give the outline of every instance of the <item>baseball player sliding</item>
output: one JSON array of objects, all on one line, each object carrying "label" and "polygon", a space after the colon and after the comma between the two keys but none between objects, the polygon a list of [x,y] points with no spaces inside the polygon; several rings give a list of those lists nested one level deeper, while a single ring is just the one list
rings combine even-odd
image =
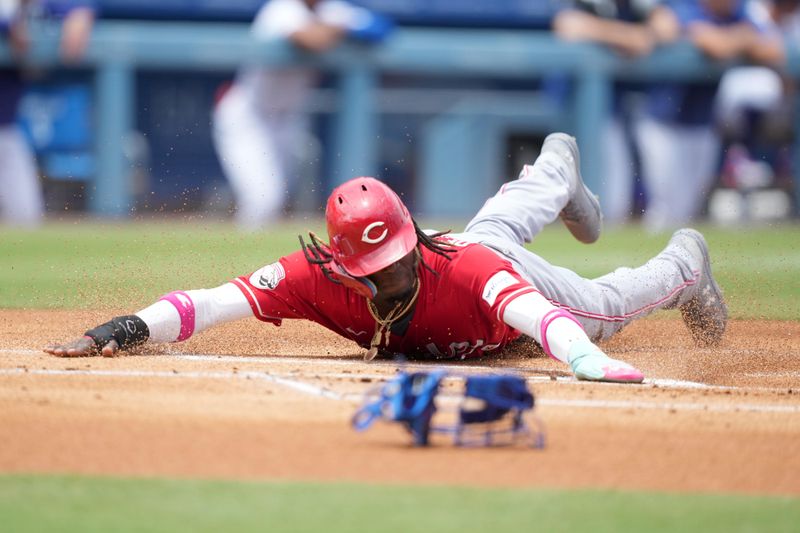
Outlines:
[{"label": "baseball player sliding", "polygon": [[677,230],[663,251],[639,268],[622,268],[592,281],[548,262],[522,247],[559,216],[577,239],[588,244],[600,237],[601,217],[598,202],[581,180],[578,146],[572,137],[556,132],[545,139],[540,157],[489,199],[460,235],[421,231],[398,196],[389,187],[372,178],[358,177],[336,188],[329,197],[326,210],[328,244],[312,234],[299,251],[214,289],[175,291],[134,315],[117,317],[88,331],[81,339],[44,349],[55,356],[114,355],[120,350],[148,342],[179,342],[216,324],[252,316],[279,326],[283,319],[310,319],[364,347],[366,360],[398,353],[420,358],[457,359],[490,356],[524,334],[536,340],[547,354],[569,365],[577,379],[630,383],[642,382],[644,374],[627,363],[608,357],[594,342],[608,338],[631,321],[661,308],[679,308],[693,338],[702,346],[718,343],[726,327],[727,309],[711,273],[705,238],[692,229]]}]

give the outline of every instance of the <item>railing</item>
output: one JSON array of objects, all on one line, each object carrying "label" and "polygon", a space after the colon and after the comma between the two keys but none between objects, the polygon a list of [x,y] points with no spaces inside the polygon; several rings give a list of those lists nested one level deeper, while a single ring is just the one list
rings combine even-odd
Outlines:
[{"label": "railing", "polygon": [[[647,58],[633,61],[621,59],[602,47],[586,44],[563,43],[547,32],[462,29],[400,29],[379,47],[345,44],[330,52],[315,56],[300,52],[284,42],[259,42],[252,39],[245,24],[136,22],[102,20],[96,24],[86,56],[78,66],[95,69],[97,178],[90,206],[94,212],[111,216],[125,216],[131,212],[122,142],[127,132],[132,128],[136,97],[134,79],[137,68],[177,71],[230,71],[242,64],[282,65],[300,63],[313,65],[339,74],[333,153],[338,154],[332,169],[334,183],[343,181],[354,175],[372,174],[376,169],[379,116],[379,77],[380,73],[432,74],[439,77],[468,75],[492,78],[533,79],[558,70],[571,76],[575,84],[574,98],[567,105],[572,128],[581,145],[584,178],[590,186],[598,185],[603,154],[597,141],[610,106],[611,82],[616,78],[652,80],[700,80],[717,78],[726,66],[709,62],[686,43],[662,49]],[[34,29],[33,47],[23,61],[38,66],[58,66],[58,27],[48,25]],[[0,44],[0,65],[13,62],[6,43]],[[800,75],[800,60],[792,53],[789,69],[794,76]],[[447,179],[433,175],[420,177],[424,181]],[[800,200],[800,187],[795,187],[796,200]],[[795,169],[800,169],[800,160],[796,160]]]}]

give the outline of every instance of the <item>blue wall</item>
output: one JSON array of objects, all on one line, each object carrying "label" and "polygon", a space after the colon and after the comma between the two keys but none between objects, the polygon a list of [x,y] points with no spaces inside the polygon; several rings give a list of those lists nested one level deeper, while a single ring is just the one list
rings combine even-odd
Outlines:
[{"label": "blue wall", "polygon": [[146,138],[150,149],[148,169],[152,194],[149,207],[154,208],[161,205],[171,209],[190,208],[196,206],[223,175],[218,163],[212,143],[210,131],[210,117],[216,91],[225,78],[218,75],[195,73],[172,74],[157,72],[142,72],[137,77],[136,127]]}]

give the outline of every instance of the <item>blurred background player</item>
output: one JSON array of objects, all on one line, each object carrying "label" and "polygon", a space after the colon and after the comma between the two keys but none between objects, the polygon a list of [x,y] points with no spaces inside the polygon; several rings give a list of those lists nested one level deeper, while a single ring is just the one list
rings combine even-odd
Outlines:
[{"label": "blurred background player", "polygon": [[[32,151],[16,123],[18,106],[24,87],[25,70],[22,66],[9,68],[0,68],[0,211],[4,221],[10,224],[24,226],[35,226],[42,221],[44,214],[44,204],[35,160]],[[60,53],[62,60],[69,63],[79,61],[87,46],[94,20],[94,12],[91,2],[81,1],[71,1],[1,0],[0,5],[0,35],[8,41],[14,53],[21,57],[27,50],[30,44],[27,24],[29,20],[38,17],[54,17],[63,18],[61,34]]]},{"label": "blurred background player", "polygon": [[[312,145],[309,120],[302,108],[318,75],[312,70],[301,66],[274,68],[247,66],[238,73],[234,82],[217,104],[213,114],[213,138],[220,162],[232,188],[237,207],[236,221],[243,229],[254,230],[279,217],[291,187],[291,181],[298,179],[298,165]],[[381,41],[392,29],[392,23],[382,16],[340,0],[269,0],[257,13],[251,31],[259,39],[285,38],[300,49],[314,53],[323,52],[334,47],[347,37],[368,42]]]},{"label": "blurred background player", "polygon": [[[659,0],[575,0],[556,13],[552,25],[554,33],[563,40],[578,42],[593,42],[606,45],[621,55],[632,58],[645,56],[651,53],[656,46],[671,35],[669,26],[671,16],[660,4]],[[636,167],[633,154],[633,137],[631,126],[643,85],[638,83],[617,81],[614,85],[612,112],[602,134],[604,164],[603,181],[598,191],[606,223],[623,223],[630,218],[633,211]]]},{"label": "blurred background player", "polygon": [[[649,230],[658,231],[682,225],[699,214],[711,189],[716,181],[720,150],[720,143],[714,120],[714,103],[718,83],[685,83],[667,82],[650,88],[648,92],[647,112],[638,123],[637,128],[643,175],[649,197],[643,221]],[[741,0],[679,0],[670,7],[674,17],[674,39],[682,36],[688,39],[705,54],[716,60],[740,60],[779,67],[784,61],[784,50],[781,38],[762,5]]]},{"label": "blurred background player", "polygon": [[[792,183],[791,145],[793,141],[795,116],[794,103],[796,88],[793,76],[779,69],[763,66],[743,66],[730,69],[722,77],[716,103],[717,118],[725,153],[721,176],[721,185],[746,194],[757,189],[776,186],[788,186]],[[800,44],[800,0],[775,0],[765,5],[787,48],[796,47]]]}]

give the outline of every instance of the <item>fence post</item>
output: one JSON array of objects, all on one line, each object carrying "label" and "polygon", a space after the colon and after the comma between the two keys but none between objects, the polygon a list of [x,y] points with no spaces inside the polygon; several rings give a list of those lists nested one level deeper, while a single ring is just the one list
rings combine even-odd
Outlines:
[{"label": "fence post", "polygon": [[112,61],[98,65],[95,81],[97,98],[96,119],[96,173],[94,183],[94,192],[89,197],[91,211],[96,214],[114,217],[130,216],[131,196],[129,180],[129,173],[124,156],[124,142],[133,125],[132,117],[134,106],[134,74],[131,66],[121,61]]},{"label": "fence post", "polygon": [[609,117],[612,103],[611,92],[612,81],[607,72],[599,68],[589,68],[578,74],[574,110],[574,115],[576,134],[581,154],[581,171],[584,182],[596,194],[600,193],[603,180],[605,157],[603,150],[603,129]]},{"label": "fence post", "polygon": [[377,169],[379,122],[376,100],[379,88],[377,72],[364,64],[341,70],[339,84],[338,108],[335,118],[333,146],[333,173],[331,185],[336,186],[353,177],[363,175],[373,176]]}]

